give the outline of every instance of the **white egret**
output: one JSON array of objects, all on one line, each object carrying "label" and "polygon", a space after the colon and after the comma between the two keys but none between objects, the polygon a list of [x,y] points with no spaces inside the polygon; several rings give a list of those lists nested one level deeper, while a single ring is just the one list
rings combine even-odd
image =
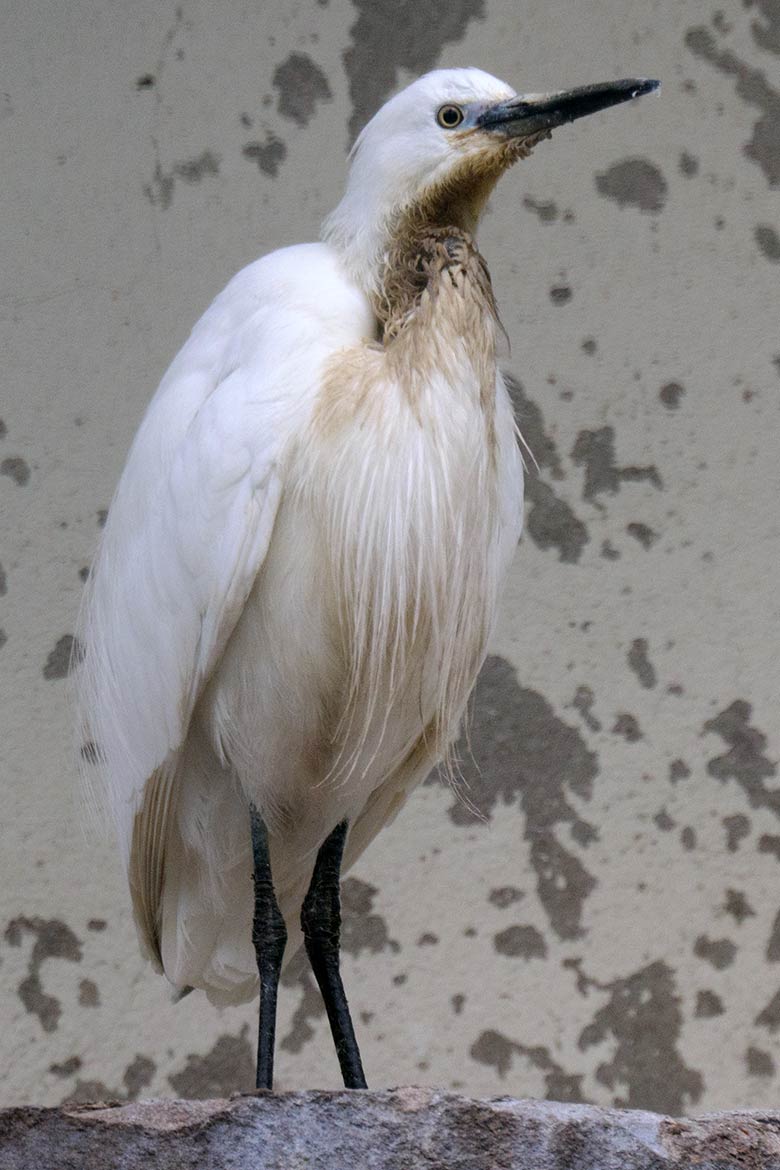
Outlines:
[{"label": "white egret", "polygon": [[283,954],[303,939],[324,998],[346,1086],[366,1085],[339,971],[339,879],[452,744],[486,650],[500,589],[522,527],[522,466],[509,399],[496,365],[497,316],[488,271],[473,239],[480,212],[501,173],[558,125],[656,89],[654,81],[627,80],[543,95],[522,95],[477,68],[429,72],[385,104],[363,130],[353,152],[345,196],[324,224],[322,242],[283,248],[239,271],[203,316],[167,372],[140,425],[111,506],[86,592],[78,639],[85,654],[78,673],[84,767],[105,797],[118,829],[141,946],[174,986],[201,988],[215,1003],[239,1002],[261,993],[257,1087],[272,1086],[276,995]]}]

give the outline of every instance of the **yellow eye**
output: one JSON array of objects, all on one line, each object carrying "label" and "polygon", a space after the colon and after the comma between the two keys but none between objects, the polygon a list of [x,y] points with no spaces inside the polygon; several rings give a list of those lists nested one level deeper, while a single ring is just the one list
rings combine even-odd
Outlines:
[{"label": "yellow eye", "polygon": [[458,105],[452,104],[445,104],[438,109],[436,119],[439,125],[446,129],[453,129],[460,125],[464,119],[464,111]]}]

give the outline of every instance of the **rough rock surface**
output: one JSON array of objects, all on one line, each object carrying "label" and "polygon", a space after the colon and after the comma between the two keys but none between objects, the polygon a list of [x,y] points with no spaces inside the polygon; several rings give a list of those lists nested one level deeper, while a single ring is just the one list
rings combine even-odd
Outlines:
[{"label": "rough rock surface", "polygon": [[[660,77],[662,94],[563,126],[500,182],[478,235],[500,305],[519,427],[530,448],[524,531],[459,755],[460,797],[441,781],[420,788],[345,879],[344,978],[371,1085],[430,1083],[472,1097],[550,1098],[679,1115],[780,1105],[780,659],[777,640],[780,472],[780,0],[282,0],[227,3],[223,0],[6,0],[0,4],[0,355],[0,952],[1,1106],[138,1097],[222,1098],[252,1086],[257,1002],[215,1011],[198,992],[171,1007],[166,984],[140,955],[114,837],[84,832],[76,786],[68,671],[80,596],[128,446],[162,374],[200,315],[237,269],[277,247],[313,238],[342,193],[352,135],[394,89],[425,69],[474,64],[521,90],[538,91],[632,75]],[[341,1087],[326,1014],[308,964],[281,988],[276,1065],[278,1089]]]},{"label": "rough rock surface", "polygon": [[780,1167],[780,1112],[751,1111],[710,1114],[697,1119],[675,1119],[643,1111],[625,1111],[543,1101],[477,1100],[424,1088],[403,1088],[378,1092],[315,1092],[249,1096],[203,1101],[164,1100],[49,1108],[21,1107],[0,1111],[0,1170],[29,1170],[30,1166],[58,1170],[134,1170],[154,1166],[156,1170],[219,1170],[250,1166],[255,1170],[345,1170],[412,1170],[602,1170],[665,1170],[688,1167],[704,1170],[773,1170]]}]

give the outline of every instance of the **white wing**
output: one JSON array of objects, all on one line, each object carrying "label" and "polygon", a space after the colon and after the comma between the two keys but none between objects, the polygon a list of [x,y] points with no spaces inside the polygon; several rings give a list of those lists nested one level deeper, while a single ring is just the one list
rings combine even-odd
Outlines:
[{"label": "white wing", "polygon": [[311,244],[278,251],[239,272],[205,314],[168,371],[141,424],[112,503],[85,595],[77,636],[85,656],[76,674],[83,768],[89,787],[103,797],[117,826],[133,892],[138,926],[153,956],[159,959],[158,930],[166,831],[177,758],[198,696],[224,649],[267,551],[284,482],[284,459],[289,444],[304,423],[317,393],[323,363],[334,351],[372,333],[373,319],[366,300],[347,280],[327,245]]}]

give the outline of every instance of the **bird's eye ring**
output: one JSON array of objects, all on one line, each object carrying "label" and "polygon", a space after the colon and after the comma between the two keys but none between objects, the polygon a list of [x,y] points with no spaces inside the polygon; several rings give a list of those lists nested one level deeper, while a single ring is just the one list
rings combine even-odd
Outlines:
[{"label": "bird's eye ring", "polygon": [[441,106],[437,112],[436,119],[439,125],[446,129],[452,129],[460,125],[464,119],[464,112],[460,106],[449,103]]}]

